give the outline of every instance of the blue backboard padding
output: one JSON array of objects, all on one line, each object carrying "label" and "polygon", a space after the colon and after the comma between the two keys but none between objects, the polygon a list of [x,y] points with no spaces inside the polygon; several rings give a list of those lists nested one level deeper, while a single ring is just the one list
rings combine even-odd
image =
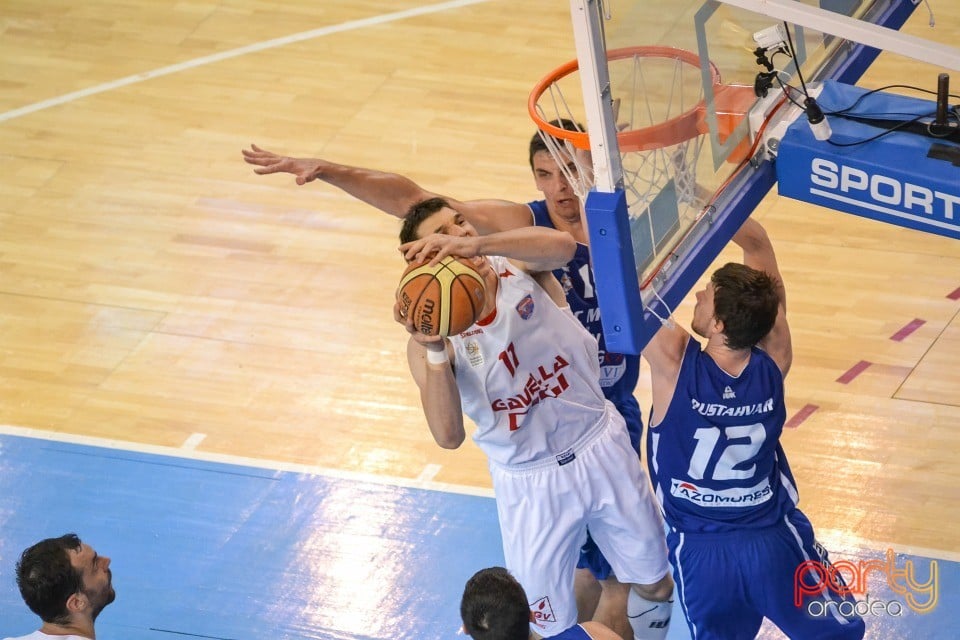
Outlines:
[{"label": "blue backboard padding", "polygon": [[[598,298],[601,302],[604,334],[608,350],[621,353],[640,353],[628,349],[641,341],[640,325],[633,321],[634,314],[642,308],[630,224],[624,192],[606,193],[593,191],[587,194],[586,205],[592,262],[595,273],[605,275],[595,277]],[[623,283],[635,283],[634,287],[624,287]]]},{"label": "blue backboard padding", "polygon": [[[596,244],[592,229],[590,235],[599,303],[605,339],[609,350],[638,355],[660,325],[660,320],[641,304],[633,252],[626,253],[627,229],[615,241],[605,242],[601,247]],[[747,217],[776,182],[776,174],[770,161],[763,160],[756,169],[747,167],[735,177],[716,201],[710,219],[718,222],[709,225],[694,246],[666,276],[662,283],[657,285],[657,292],[671,310],[677,306]],[[807,81],[833,79],[849,84],[855,83],[880,53],[877,49],[846,41],[835,51],[817,74]],[[877,3],[862,17],[869,22],[897,30],[903,25],[917,7],[912,0],[891,0]],[[588,225],[601,224],[607,229],[618,229],[617,222],[607,219],[610,211],[595,213],[592,209],[593,203],[607,202],[590,193],[585,204]],[[658,302],[660,316],[666,311]]]},{"label": "blue backboard padding", "polygon": [[[784,196],[896,225],[960,239],[960,167],[947,160],[927,157],[933,144],[955,149],[960,159],[960,145],[919,134],[896,131],[862,144],[854,144],[886,133],[887,129],[835,116],[827,115],[833,133],[829,142],[816,139],[804,118],[799,119],[790,126],[780,143],[777,164],[779,193]],[[863,89],[827,80],[817,100],[825,113],[846,109],[857,104],[852,114],[891,120],[908,120],[916,116],[926,116],[929,122],[937,106],[933,101],[880,92],[870,93]]]},{"label": "blue backboard padding", "polygon": [[25,608],[12,578],[13,565],[22,549],[42,538],[74,531],[111,560],[117,599],[98,620],[98,640],[127,640],[187,637],[234,639],[267,638],[349,639],[453,638],[459,626],[459,599],[466,579],[481,567],[504,564],[494,499],[304,474],[223,464],[0,435],[0,637],[25,634],[38,627],[38,619]]}]

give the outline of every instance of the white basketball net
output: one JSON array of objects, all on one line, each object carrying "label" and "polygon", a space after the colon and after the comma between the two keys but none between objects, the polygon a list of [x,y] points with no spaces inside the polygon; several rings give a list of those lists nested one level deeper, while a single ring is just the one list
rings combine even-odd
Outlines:
[{"label": "white basketball net", "polygon": [[[662,123],[694,108],[703,98],[700,68],[682,60],[662,56],[634,55],[608,61],[614,111],[618,131],[638,130]],[[696,171],[705,139],[701,134],[675,144],[642,150],[620,151],[624,189],[631,219],[640,217],[670,184],[673,188],[681,225],[697,216],[705,205],[704,189],[697,186]],[[541,138],[582,202],[593,187],[593,165],[590,152],[576,148],[570,140],[559,139],[541,131]],[[574,72],[549,84],[537,102],[536,109],[544,121],[568,120],[577,123],[577,131],[584,133],[576,114],[580,104],[581,89]],[[651,226],[653,216],[646,216]]]}]

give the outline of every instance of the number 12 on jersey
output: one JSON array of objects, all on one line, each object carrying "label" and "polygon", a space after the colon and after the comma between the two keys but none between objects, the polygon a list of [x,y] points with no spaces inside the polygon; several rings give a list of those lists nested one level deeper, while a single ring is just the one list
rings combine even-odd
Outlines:
[{"label": "number 12 on jersey", "polygon": [[693,435],[697,443],[690,461],[688,474],[691,479],[700,480],[704,479],[718,481],[742,480],[752,478],[757,468],[753,464],[743,467],[759,451],[766,437],[766,431],[762,423],[741,426],[698,428]]}]

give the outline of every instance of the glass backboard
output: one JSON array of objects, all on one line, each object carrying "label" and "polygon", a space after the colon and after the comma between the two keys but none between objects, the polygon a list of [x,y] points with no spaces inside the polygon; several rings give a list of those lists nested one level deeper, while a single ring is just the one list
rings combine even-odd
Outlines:
[{"label": "glass backboard", "polygon": [[[839,37],[722,2],[710,0],[571,0],[571,13],[579,58],[547,75],[531,96],[531,112],[538,124],[565,117],[582,125],[582,133],[567,135],[555,129],[547,130],[563,138],[552,150],[562,165],[579,156],[584,164],[579,171],[607,346],[612,350],[638,354],[660,323],[686,294],[775,181],[774,170],[754,143],[766,117],[783,102],[784,86],[800,88],[801,76],[807,84],[833,78],[853,85],[880,51]],[[898,30],[917,6],[912,0],[778,0],[778,5],[806,5],[840,21],[848,17]]]}]

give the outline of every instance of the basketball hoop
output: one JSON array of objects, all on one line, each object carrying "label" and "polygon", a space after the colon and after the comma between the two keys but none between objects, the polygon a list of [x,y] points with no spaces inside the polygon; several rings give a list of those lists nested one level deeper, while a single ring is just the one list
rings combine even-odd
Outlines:
[{"label": "basketball hoop", "polygon": [[[697,166],[709,129],[703,79],[708,76],[714,98],[709,108],[715,113],[720,140],[724,141],[732,133],[756,98],[751,87],[722,85],[718,68],[711,62],[703,70],[698,55],[682,49],[664,46],[636,46],[609,50],[606,54],[609,79],[609,97],[612,101],[628,211],[632,223],[648,227],[649,248],[637,249],[637,266],[643,269],[656,263],[671,241],[661,221],[677,220],[677,229],[685,228],[701,214],[712,190],[697,182]],[[551,71],[534,88],[528,100],[528,111],[539,129],[542,140],[582,202],[594,185],[594,169],[588,132],[582,127],[582,88],[577,78],[579,63],[575,59]],[[744,154],[738,147],[727,161],[739,162]],[[562,119],[571,129],[556,125]]]},{"label": "basketball hoop", "polygon": [[[680,104],[681,113],[673,116],[669,114],[672,104],[668,106],[662,120],[656,121],[651,112],[647,124],[618,121],[618,129],[624,124],[629,125],[618,132],[617,138],[621,153],[653,150],[679,144],[707,132],[705,121],[705,102],[701,90],[694,88],[697,100],[687,108]],[[579,69],[579,61],[573,60],[555,69],[535,85],[528,102],[529,113],[540,129],[555,138],[570,141],[575,148],[590,151],[588,134],[583,131],[571,131],[551,124],[547,121],[562,118],[578,120],[572,116],[562,92],[560,81]],[[672,69],[671,88],[684,90],[684,84],[677,84],[683,73],[695,73],[693,84],[700,84],[700,58],[687,50],[663,46],[636,46],[607,51],[608,64],[627,60],[633,68],[629,71],[642,74],[652,61],[667,63]],[[715,88],[721,86],[719,70],[711,62],[710,67],[711,81]],[[554,106],[553,113],[539,102],[544,93],[548,93]],[[611,83],[614,77],[614,69],[610,67]],[[629,86],[641,88],[635,80]],[[613,100],[624,98],[614,95]],[[664,74],[657,70],[658,78]],[[562,105],[563,112],[556,108]],[[635,99],[643,96],[630,96]],[[677,96],[682,101],[684,96]]]}]

